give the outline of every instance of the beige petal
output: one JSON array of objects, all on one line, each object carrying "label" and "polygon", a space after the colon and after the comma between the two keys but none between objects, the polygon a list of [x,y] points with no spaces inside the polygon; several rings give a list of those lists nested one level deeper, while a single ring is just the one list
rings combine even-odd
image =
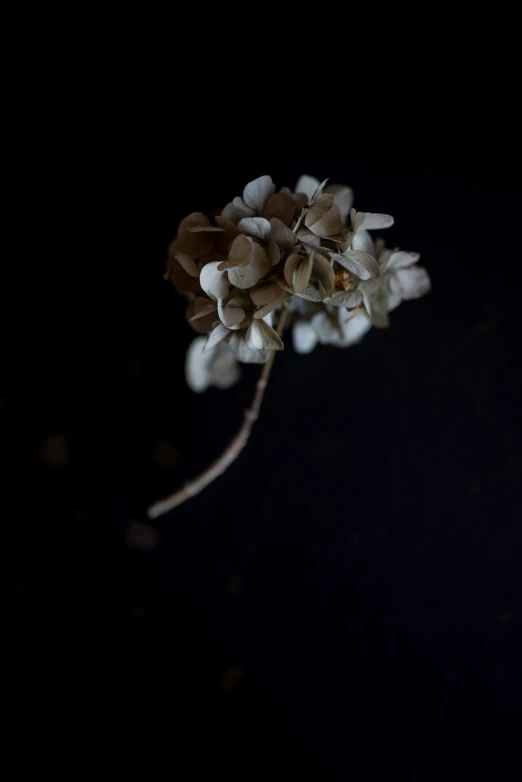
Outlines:
[{"label": "beige petal", "polygon": [[309,283],[314,263],[314,255],[312,254],[305,256],[301,262],[297,266],[294,272],[292,281],[295,292],[300,294],[304,292]]},{"label": "beige petal", "polygon": [[217,262],[212,262],[205,265],[201,271],[200,278],[200,284],[205,293],[216,303],[219,299],[224,299],[230,293],[230,284],[227,278],[226,272],[220,271],[218,267],[221,265]]},{"label": "beige petal", "polygon": [[360,291],[356,290],[350,290],[346,291],[339,291],[334,293],[328,301],[328,304],[338,307],[353,308],[359,306],[362,301],[362,295]]},{"label": "beige petal", "polygon": [[238,224],[237,228],[243,233],[257,238],[264,241],[266,240],[270,232],[271,228],[269,221],[261,217],[250,217],[246,218],[243,218]]},{"label": "beige petal", "polygon": [[283,295],[279,301],[274,301],[266,305],[254,313],[254,319],[264,319],[268,315],[286,299],[291,298],[292,294],[285,292],[281,290]]},{"label": "beige petal", "polygon": [[174,256],[186,273],[193,277],[199,277],[199,270],[197,265],[194,259],[190,256],[184,253],[176,253]]},{"label": "beige petal", "polygon": [[278,298],[282,298],[283,295],[281,290],[276,283],[267,283],[252,289],[249,293],[251,299],[256,307],[263,306]]},{"label": "beige petal", "polygon": [[289,250],[294,247],[297,239],[295,233],[288,228],[281,220],[275,217],[270,220],[270,231],[269,238],[284,250]]},{"label": "beige petal", "polygon": [[284,277],[287,284],[290,288],[293,284],[293,279],[294,273],[304,257],[302,254],[297,254],[297,253],[288,257],[285,263],[284,270]]},{"label": "beige petal", "polygon": [[216,306],[214,302],[206,298],[202,297],[197,297],[195,301],[192,304],[194,314],[190,317],[189,322],[191,322],[197,319],[204,317],[209,314],[216,311]]},{"label": "beige petal", "polygon": [[228,257],[226,264],[227,268],[233,268],[239,266],[246,266],[250,261],[252,253],[252,242],[244,234],[239,234],[230,245]]},{"label": "beige petal", "polygon": [[314,253],[314,258],[312,276],[316,284],[316,287],[320,295],[322,300],[329,297],[333,293],[335,286],[335,275],[329,260],[321,255]]},{"label": "beige petal", "polygon": [[237,360],[243,363],[252,363],[261,364],[265,363],[270,359],[271,351],[252,349],[248,346],[245,339],[246,331],[236,332],[230,332],[231,335],[226,344],[230,349]]},{"label": "beige petal", "polygon": [[352,215],[351,217],[354,230],[358,231],[363,229],[366,230],[378,230],[388,228],[394,224],[394,219],[391,215],[378,213],[372,213],[356,212],[352,208]]},{"label": "beige petal", "polygon": [[275,193],[269,196],[263,208],[262,216],[269,220],[273,218],[278,218],[287,226],[291,224],[294,218],[296,210],[296,206],[295,202],[291,196],[281,192]]},{"label": "beige petal", "polygon": [[281,256],[279,248],[275,242],[269,241],[267,245],[267,256],[271,265],[274,266],[278,264]]},{"label": "beige petal", "polygon": [[268,197],[274,190],[274,185],[270,176],[264,175],[254,180],[247,184],[243,192],[243,199],[246,205],[259,213],[261,212]]},{"label": "beige petal", "polygon": [[[316,212],[312,212],[315,208],[316,204],[310,207],[305,218],[305,225],[315,234],[321,237],[327,237],[335,235],[341,232],[343,228],[343,223],[338,208],[333,202],[331,206],[325,213],[323,206]],[[334,198],[329,194],[324,194],[316,203],[318,204],[324,198]],[[314,220],[319,214],[323,215]]]},{"label": "beige petal", "polygon": [[351,188],[341,185],[336,184],[328,186],[327,191],[334,195],[334,202],[338,208],[340,213],[342,222],[345,224],[353,204],[354,196],[353,190]]},{"label": "beige petal", "polygon": [[187,230],[190,232],[194,233],[207,232],[205,233],[214,232],[220,232],[223,230],[221,227],[209,225],[196,225],[198,226],[189,227]]},{"label": "beige petal", "polygon": [[320,196],[308,209],[305,218],[305,224],[308,228],[312,225],[326,216],[334,204],[334,198],[333,194],[327,193]]},{"label": "beige petal", "polygon": [[342,254],[331,255],[334,261],[363,280],[367,280],[371,277],[378,277],[380,273],[379,265],[375,259],[367,253],[361,251],[349,250]]},{"label": "beige petal", "polygon": [[315,235],[307,229],[302,229],[298,231],[297,237],[303,242],[313,247],[320,247],[320,237]]},{"label": "beige petal", "polygon": [[241,289],[247,289],[252,287],[270,270],[271,266],[262,246],[252,241],[252,250],[250,260],[247,266],[239,266],[229,270],[228,274],[231,284]]},{"label": "beige petal", "polygon": [[230,303],[224,306],[221,298],[218,302],[218,312],[221,322],[229,329],[233,329],[239,325],[245,316],[245,312],[243,308],[230,306]]},{"label": "beige petal", "polygon": [[210,350],[221,342],[229,336],[230,332],[223,324],[219,324],[212,332],[209,336],[204,349],[206,351]]},{"label": "beige petal", "polygon": [[284,346],[282,341],[276,331],[263,320],[253,320],[246,334],[246,345],[252,349],[265,350],[282,350]]}]

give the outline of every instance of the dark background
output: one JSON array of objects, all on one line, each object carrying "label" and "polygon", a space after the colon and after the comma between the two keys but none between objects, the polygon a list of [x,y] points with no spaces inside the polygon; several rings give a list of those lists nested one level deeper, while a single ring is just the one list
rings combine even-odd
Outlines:
[{"label": "dark background", "polygon": [[[86,118],[85,133],[68,146],[69,169],[64,176],[64,231],[49,231],[62,252],[63,262],[45,270],[53,294],[35,338],[38,393],[29,415],[35,431],[36,487],[43,509],[29,535],[23,530],[18,583],[22,622],[30,644],[22,644],[22,664],[31,671],[29,690],[45,716],[51,703],[82,748],[116,743],[121,729],[126,753],[166,745],[175,765],[187,749],[225,769],[237,760],[272,775],[278,753],[289,763],[316,761],[331,775],[382,762],[410,773],[440,765],[479,769],[519,769],[521,602],[520,272],[520,163],[514,112],[491,118],[481,102],[471,115],[465,102],[457,112],[434,101],[421,111],[415,102],[358,116],[353,108],[335,110],[335,122],[306,107],[275,123],[269,105],[252,120],[201,100],[172,113],[159,104],[112,106]],[[195,395],[184,386],[183,359],[192,334],[184,319],[184,303],[162,278],[166,249],[183,215],[223,205],[254,177],[268,172],[279,186],[292,186],[302,172],[353,186],[357,209],[393,213],[396,225],[385,234],[389,244],[419,251],[433,281],[433,292],[422,300],[404,303],[393,315],[389,331],[372,330],[360,345],[344,350],[320,346],[309,356],[295,355],[289,343],[277,359],[260,420],[240,460],[202,494],[146,528],[146,507],[201,470],[219,453],[238,426],[253,389],[257,367],[245,367],[242,383],[230,391]]]}]

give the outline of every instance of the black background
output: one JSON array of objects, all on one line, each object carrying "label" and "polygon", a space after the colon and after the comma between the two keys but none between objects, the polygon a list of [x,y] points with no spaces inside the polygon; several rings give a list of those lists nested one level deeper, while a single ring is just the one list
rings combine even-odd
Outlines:
[{"label": "black background", "polygon": [[[61,467],[38,463],[36,487],[46,509],[21,548],[19,594],[25,632],[45,652],[35,658],[25,643],[23,659],[45,715],[51,701],[83,747],[115,742],[122,728],[125,747],[167,745],[175,768],[186,748],[225,769],[240,757],[246,768],[273,772],[279,752],[289,762],[316,760],[327,775],[381,762],[411,773],[440,765],[479,769],[519,768],[521,575],[519,317],[520,165],[514,112],[491,118],[481,101],[473,112],[431,100],[421,111],[413,95],[410,105],[314,109],[309,102],[284,114],[264,103],[253,112],[236,112],[198,97],[188,106],[175,95],[169,108],[155,101],[98,107],[68,150],[63,231],[49,230],[64,260],[45,270],[52,293],[35,340],[39,391],[30,413],[38,444],[51,433],[67,437],[70,459]],[[422,300],[404,303],[393,315],[389,331],[372,330],[360,345],[344,350],[319,346],[309,357],[294,354],[289,341],[276,362],[260,420],[239,462],[202,494],[153,524],[159,540],[152,550],[132,549],[125,534],[131,521],[146,523],[146,507],[198,472],[219,453],[238,426],[259,369],[247,366],[238,387],[195,395],[184,386],[183,359],[192,334],[184,319],[184,303],[162,277],[167,246],[184,214],[221,206],[257,176],[268,172],[279,186],[292,186],[304,172],[353,186],[357,209],[393,213],[396,225],[385,234],[389,244],[419,251],[433,281],[433,292]],[[173,467],[160,466],[152,457],[157,440],[172,442],[179,456]],[[222,678],[235,666],[245,674],[227,691]]]}]

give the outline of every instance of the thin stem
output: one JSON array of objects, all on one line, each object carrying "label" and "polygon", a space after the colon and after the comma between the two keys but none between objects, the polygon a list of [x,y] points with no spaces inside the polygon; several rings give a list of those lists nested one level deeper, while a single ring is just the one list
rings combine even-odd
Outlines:
[{"label": "thin stem", "polygon": [[[193,480],[166,498],[152,505],[147,511],[149,518],[154,519],[178,506],[190,498],[198,494],[225,471],[239,455],[246,445],[254,423],[258,418],[275,357],[277,351],[272,351],[268,360],[263,366],[250,408],[245,411],[243,422],[239,430],[224,451],[212,464]],[[277,326],[277,332],[281,335],[284,329],[289,308],[283,306]]]}]

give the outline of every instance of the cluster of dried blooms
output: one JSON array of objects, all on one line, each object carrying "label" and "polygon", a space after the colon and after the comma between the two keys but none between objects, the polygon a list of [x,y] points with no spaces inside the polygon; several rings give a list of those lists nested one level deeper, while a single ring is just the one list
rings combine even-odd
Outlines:
[{"label": "cluster of dried blooms", "polygon": [[339,185],[328,186],[309,176],[301,176],[294,193],[286,187],[277,192],[270,176],[262,176],[246,185],[242,197],[235,197],[213,221],[201,213],[192,213],[181,221],[176,238],[169,248],[166,276],[189,300],[187,319],[199,335],[189,347],[186,365],[187,382],[194,391],[201,391],[212,385],[222,388],[230,387],[239,377],[238,362],[265,363],[272,352],[283,349],[283,342],[273,327],[275,315],[283,306],[291,310],[293,345],[300,354],[309,352],[319,343],[344,347],[357,343],[372,326],[388,327],[389,313],[404,300],[418,298],[430,290],[430,281],[426,270],[417,265],[418,253],[387,249],[381,239],[374,240],[368,231],[389,228],[394,221],[391,215],[359,212],[352,208],[353,193],[350,188]]}]

